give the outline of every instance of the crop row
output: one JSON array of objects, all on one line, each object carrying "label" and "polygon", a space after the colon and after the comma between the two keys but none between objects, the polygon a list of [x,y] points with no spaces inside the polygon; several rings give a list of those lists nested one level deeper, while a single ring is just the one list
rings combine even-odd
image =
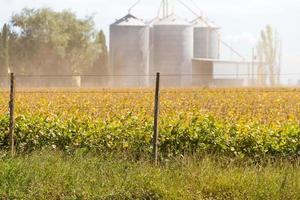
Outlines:
[{"label": "crop row", "polygon": [[[296,157],[300,156],[300,128],[298,124],[287,124],[283,126],[275,127],[270,127],[259,124],[249,124],[241,125],[217,122],[213,118],[206,116],[194,116],[189,120],[181,117],[174,119],[162,119],[160,127],[159,146],[161,157],[170,157],[184,155],[208,153],[221,154],[232,156],[245,157],[266,157],[264,156]],[[104,153],[111,152],[127,152],[138,157],[150,155],[151,151],[152,130],[152,122],[146,119],[140,119],[130,113],[119,120],[99,121],[95,121],[81,120],[77,118],[66,120],[61,120],[57,118],[19,116],[16,120],[16,129],[15,131],[18,151],[25,152],[47,148],[61,149],[67,151],[72,151],[80,148]],[[2,149],[9,148],[8,125],[9,121],[7,117],[2,117],[0,120],[0,145]]]},{"label": "crop row", "polygon": [[[197,90],[162,90],[161,97],[159,127],[159,148],[161,157],[168,157],[191,154],[211,153],[242,157],[257,157],[272,156],[295,157],[300,156],[300,90],[265,90],[251,89],[245,90],[229,89],[221,90],[199,89]],[[46,148],[52,148],[70,151],[80,148],[102,152],[126,152],[138,156],[147,156],[151,154],[151,145],[153,129],[153,92],[148,90],[104,91],[77,91],[21,91],[16,94],[16,133],[17,149],[21,153]],[[4,92],[0,99],[0,145],[2,149],[7,149],[9,145],[8,130],[9,123],[7,105],[8,93]]]}]

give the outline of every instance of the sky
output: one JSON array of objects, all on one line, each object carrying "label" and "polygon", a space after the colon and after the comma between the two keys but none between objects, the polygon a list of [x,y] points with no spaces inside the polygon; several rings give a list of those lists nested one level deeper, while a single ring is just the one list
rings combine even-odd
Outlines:
[{"label": "sky", "polygon": [[[282,73],[300,73],[300,27],[299,23],[300,17],[300,0],[205,0],[181,0],[199,14],[202,13],[221,28],[221,35],[222,39],[231,45],[243,55],[250,59],[252,50],[255,46],[259,38],[260,32],[268,23],[276,28],[282,41]],[[24,7],[33,8],[50,7],[57,11],[68,9],[76,13],[78,17],[82,18],[86,16],[93,15],[97,29],[103,29],[108,36],[109,25],[115,21],[128,13],[128,8],[136,2],[136,0],[0,0],[0,26],[9,20],[12,14],[20,12]],[[156,17],[161,0],[141,0],[139,4],[130,12],[146,21]],[[174,3],[172,9],[179,17],[191,20],[195,17],[188,10],[178,3]],[[224,50],[221,54],[228,58],[231,58],[231,54]]]}]

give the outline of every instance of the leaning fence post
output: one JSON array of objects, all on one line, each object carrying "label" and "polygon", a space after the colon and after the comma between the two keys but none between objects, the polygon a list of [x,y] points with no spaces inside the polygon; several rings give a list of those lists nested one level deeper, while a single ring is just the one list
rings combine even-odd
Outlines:
[{"label": "leaning fence post", "polygon": [[15,148],[14,133],[15,124],[14,113],[15,95],[15,78],[14,73],[10,73],[10,93],[9,110],[9,117],[10,115],[9,122],[9,135],[10,139],[11,151],[12,156],[14,156],[15,152]]},{"label": "leaning fence post", "polygon": [[156,76],[156,82],[155,97],[154,114],[154,124],[153,141],[153,159],[156,166],[158,162],[158,127],[159,109],[159,102],[160,84],[160,73],[157,73]]}]

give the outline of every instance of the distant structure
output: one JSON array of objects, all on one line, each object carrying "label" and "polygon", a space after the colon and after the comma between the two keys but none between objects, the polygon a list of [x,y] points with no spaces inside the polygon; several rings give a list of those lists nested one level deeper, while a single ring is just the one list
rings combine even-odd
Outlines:
[{"label": "distant structure", "polygon": [[191,25],[186,21],[173,14],[156,21],[152,26],[151,29],[154,29],[151,31],[153,42],[151,52],[153,52],[151,59],[152,59],[152,63],[150,67],[150,74],[155,74],[155,72],[159,72],[166,75],[170,75],[169,77],[167,76],[162,79],[162,84],[168,86],[188,86],[191,84],[189,79],[186,77],[175,76],[177,75],[186,74],[192,74],[191,64],[191,60],[193,56],[193,30]]},{"label": "distant structure", "polygon": [[114,79],[114,85],[117,86],[129,87],[140,86],[148,86],[148,81],[147,77],[131,76],[129,75],[147,75],[149,72],[149,27],[141,20],[130,14],[128,14],[110,26],[110,62],[111,70],[113,75],[117,75]]},{"label": "distant structure", "polygon": [[220,55],[220,38],[218,30],[219,30],[219,27],[207,21],[205,22],[202,18],[198,18],[192,22],[193,28],[194,40],[193,38],[194,46],[194,55],[193,53],[194,58],[219,59]]},{"label": "distant structure", "polygon": [[[218,27],[202,16],[197,14],[190,8],[180,0],[178,0],[181,4],[195,15],[196,19],[190,22],[179,17],[172,12],[169,12],[169,4],[168,0],[162,0],[161,6],[157,17],[147,23],[140,19],[130,14],[131,9],[139,3],[139,1],[132,6],[126,16],[118,20],[110,26],[110,64],[111,72],[114,77],[113,84],[117,87],[146,87],[154,84],[154,77],[148,76],[160,72],[163,76],[161,81],[163,86],[174,87],[206,86],[208,87],[231,86],[244,86],[253,84],[253,76],[249,73],[254,71],[254,62],[248,62],[237,52],[224,42],[221,39]],[[240,57],[243,61],[230,61],[220,60],[220,48],[221,44]],[[221,63],[227,66],[223,68],[223,71],[229,71],[228,75],[221,77],[215,75]]]}]

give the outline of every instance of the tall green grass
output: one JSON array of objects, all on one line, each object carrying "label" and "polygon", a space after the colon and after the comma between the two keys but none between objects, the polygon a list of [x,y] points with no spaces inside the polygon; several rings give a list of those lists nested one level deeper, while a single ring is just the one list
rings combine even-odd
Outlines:
[{"label": "tall green grass", "polygon": [[3,155],[0,162],[0,199],[300,199],[300,166],[298,162],[278,161],[267,161],[256,163],[250,160],[244,161],[222,157],[207,156],[202,158],[181,158],[163,161],[158,167],[153,166],[151,162],[146,160],[135,160],[121,156],[107,156],[92,154],[77,153],[70,155],[61,152],[47,151],[43,151],[11,158]]}]

